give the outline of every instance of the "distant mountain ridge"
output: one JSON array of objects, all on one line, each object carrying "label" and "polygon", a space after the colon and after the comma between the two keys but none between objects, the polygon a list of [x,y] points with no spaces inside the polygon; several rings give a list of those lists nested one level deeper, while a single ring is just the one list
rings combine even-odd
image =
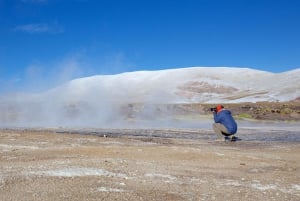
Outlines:
[{"label": "distant mountain ridge", "polygon": [[87,99],[99,100],[107,102],[124,103],[207,103],[229,103],[269,101],[273,102],[280,101],[289,101],[294,100],[300,97],[300,69],[279,73],[273,73],[246,68],[218,67],[192,67],[186,68],[152,71],[141,71],[131,72],[114,75],[99,75],[77,79],[71,81],[61,86],[44,93],[43,96],[54,96],[59,97],[65,101],[81,101]]}]

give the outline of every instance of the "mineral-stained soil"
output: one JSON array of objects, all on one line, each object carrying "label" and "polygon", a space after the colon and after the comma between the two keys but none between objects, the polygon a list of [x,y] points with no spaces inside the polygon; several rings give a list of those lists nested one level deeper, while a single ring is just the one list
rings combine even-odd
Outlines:
[{"label": "mineral-stained soil", "polygon": [[[277,121],[300,121],[300,102],[298,99],[297,101],[281,102],[268,102],[246,103],[233,103],[223,104],[225,108],[231,111],[235,118],[240,119],[264,120]],[[170,116],[179,115],[187,117],[190,115],[211,115],[210,108],[214,108],[217,104],[188,103],[190,104],[147,104],[149,105],[141,104],[133,104],[123,105],[119,113],[130,118],[134,118],[145,110],[151,111],[156,117],[163,116]]]},{"label": "mineral-stained soil", "polygon": [[[15,200],[126,200],[236,200],[260,200],[293,201],[300,200],[300,142],[257,141],[217,142],[213,138],[205,139],[198,138],[194,139],[121,135],[116,136],[97,135],[69,134],[53,130],[4,129],[0,131],[0,194],[2,201]],[[180,129],[176,132],[180,134]]]}]

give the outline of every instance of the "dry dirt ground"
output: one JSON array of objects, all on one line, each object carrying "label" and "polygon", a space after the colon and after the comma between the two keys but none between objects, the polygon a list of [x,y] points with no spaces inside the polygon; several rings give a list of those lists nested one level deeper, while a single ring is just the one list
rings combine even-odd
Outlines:
[{"label": "dry dirt ground", "polygon": [[0,133],[0,200],[4,201],[11,200],[123,200],[233,200],[256,200],[282,200],[293,201],[300,200],[300,142],[265,142],[253,141],[217,142],[212,139],[182,139],[151,137],[102,137],[98,136],[58,133],[49,131],[13,130],[2,129]]}]

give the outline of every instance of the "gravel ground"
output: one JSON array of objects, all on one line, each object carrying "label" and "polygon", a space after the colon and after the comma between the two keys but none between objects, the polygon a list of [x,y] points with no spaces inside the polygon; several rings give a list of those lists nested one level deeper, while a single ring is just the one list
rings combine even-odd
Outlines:
[{"label": "gravel ground", "polygon": [[[239,137],[243,140],[235,142],[218,142],[213,139],[212,133],[201,130],[146,130],[121,130],[64,130],[60,129],[48,130],[38,129],[34,130],[26,129],[1,129],[0,134],[0,190],[1,200],[124,200],[239,200],[285,200],[292,201],[300,200],[300,151],[299,132],[293,131],[268,131],[270,138],[262,137],[257,130],[256,141],[247,129],[241,130]],[[293,140],[283,140],[292,137]]]}]

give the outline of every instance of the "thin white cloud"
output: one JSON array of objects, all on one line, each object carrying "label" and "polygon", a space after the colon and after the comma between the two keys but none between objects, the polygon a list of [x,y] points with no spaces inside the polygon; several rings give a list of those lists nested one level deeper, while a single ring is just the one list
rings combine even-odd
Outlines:
[{"label": "thin white cloud", "polygon": [[35,24],[30,24],[20,25],[14,28],[15,31],[19,31],[28,33],[32,34],[39,33],[47,33],[56,34],[64,32],[63,28],[57,24],[51,25],[44,23],[39,23]]}]

